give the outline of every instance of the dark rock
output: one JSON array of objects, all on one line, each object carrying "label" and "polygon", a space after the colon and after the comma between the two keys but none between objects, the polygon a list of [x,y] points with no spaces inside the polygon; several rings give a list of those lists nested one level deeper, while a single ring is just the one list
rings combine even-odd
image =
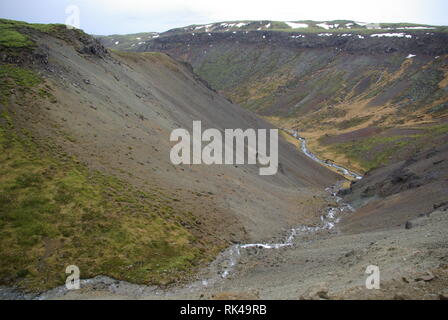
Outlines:
[{"label": "dark rock", "polygon": [[369,197],[375,194],[375,188],[373,187],[369,186],[367,187],[362,191],[361,196],[362,197]]},{"label": "dark rock", "polygon": [[300,297],[301,300],[329,300],[330,298],[328,294],[329,291],[326,283],[320,283],[308,289],[305,293],[305,294]]},{"label": "dark rock", "polygon": [[439,151],[435,149],[433,149],[429,151],[426,155],[426,159],[428,159],[432,157],[433,157],[439,153]]},{"label": "dark rock", "polygon": [[85,36],[80,38],[81,45],[77,52],[84,54],[96,56],[102,58],[107,57],[108,53],[107,49],[97,40],[93,38],[88,36]]},{"label": "dark rock", "polygon": [[438,294],[440,300],[442,300],[447,301],[448,299],[448,290],[445,290]]},{"label": "dark rock", "polygon": [[418,179],[418,176],[406,169],[400,169],[398,170],[397,170],[392,173],[391,182],[393,184],[405,183],[410,181],[411,180]]},{"label": "dark rock", "polygon": [[235,34],[228,32],[212,32],[210,37],[207,33],[196,33],[193,35],[190,33],[166,33],[161,37],[149,40],[137,48],[138,51],[162,51],[166,52],[189,44],[192,46],[210,45],[222,42],[230,42],[234,43],[239,42],[247,44],[260,44],[264,45],[268,39],[271,45],[300,49],[309,48],[334,48],[338,51],[353,53],[359,52],[372,54],[400,52],[404,54],[408,54],[413,51],[415,54],[436,55],[440,55],[448,53],[448,47],[445,45],[448,40],[448,35],[443,33],[429,35],[419,34],[419,41],[409,41],[408,39],[378,38],[373,38],[367,37],[361,41],[355,37],[320,37],[317,35],[310,34],[305,38],[293,39],[290,32],[266,31],[259,31],[239,32]]},{"label": "dark rock", "polygon": [[433,205],[434,210],[441,209],[439,208],[447,207],[448,205],[448,201],[446,201],[444,202],[438,203]]},{"label": "dark rock", "polygon": [[343,197],[352,193],[353,191],[353,190],[351,187],[347,189],[340,189],[342,190],[338,191],[337,196],[342,197]]},{"label": "dark rock", "polygon": [[406,295],[400,292],[399,292],[395,294],[393,298],[393,300],[409,300],[409,297]]},{"label": "dark rock", "polygon": [[34,50],[33,55],[33,61],[36,61],[41,64],[46,65],[48,64],[48,59],[49,57],[46,51],[42,48],[37,48],[39,49]]},{"label": "dark rock", "polygon": [[415,281],[419,282],[421,281],[428,282],[432,281],[435,277],[432,273],[428,271],[429,272],[427,272],[423,274],[418,275],[415,277]]},{"label": "dark rock", "polygon": [[353,250],[349,251],[349,252],[345,254],[345,258],[346,257],[354,256],[355,255],[355,251]]}]

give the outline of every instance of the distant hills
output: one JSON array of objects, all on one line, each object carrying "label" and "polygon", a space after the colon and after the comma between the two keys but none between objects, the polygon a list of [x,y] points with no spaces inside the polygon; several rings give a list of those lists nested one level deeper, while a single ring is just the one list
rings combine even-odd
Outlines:
[{"label": "distant hills", "polygon": [[252,21],[245,20],[241,21],[230,21],[188,26],[180,28],[175,28],[161,33],[151,32],[147,32],[125,35],[96,36],[107,46],[119,50],[133,50],[149,40],[160,37],[195,33],[237,32],[264,31],[299,32],[304,34],[315,33],[339,33],[346,34],[353,33],[362,35],[380,33],[399,33],[412,31],[415,32],[448,32],[448,28],[444,26],[435,26],[422,24],[404,23],[371,23],[348,20],[320,21],[301,20],[299,21],[271,21],[267,20],[259,21]]}]

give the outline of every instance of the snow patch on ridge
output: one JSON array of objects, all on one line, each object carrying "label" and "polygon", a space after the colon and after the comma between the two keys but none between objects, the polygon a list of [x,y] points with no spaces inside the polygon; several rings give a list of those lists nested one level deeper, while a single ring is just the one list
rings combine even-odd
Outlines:
[{"label": "snow patch on ridge", "polygon": [[235,25],[237,28],[240,28],[245,26],[249,24],[250,23],[239,23]]},{"label": "snow patch on ridge", "polygon": [[308,24],[302,23],[289,22],[285,22],[287,25],[293,29],[304,28],[308,28],[309,26]]},{"label": "snow patch on ridge", "polygon": [[382,33],[378,34],[372,34],[371,37],[376,37],[380,38],[385,37],[395,37],[402,38],[404,37],[408,38],[412,38],[412,35],[407,35],[404,33]]},{"label": "snow patch on ridge", "polygon": [[417,27],[400,27],[395,29],[402,30],[426,30],[437,29],[433,27],[415,26]]},{"label": "snow patch on ridge", "polygon": [[249,23],[240,22],[238,23],[221,23],[220,26],[226,28],[234,28],[232,27],[240,28],[245,26],[249,24]]},{"label": "snow patch on ridge", "polygon": [[327,30],[334,28],[334,25],[328,25],[325,21],[324,23],[316,24],[316,26],[323,28]]}]

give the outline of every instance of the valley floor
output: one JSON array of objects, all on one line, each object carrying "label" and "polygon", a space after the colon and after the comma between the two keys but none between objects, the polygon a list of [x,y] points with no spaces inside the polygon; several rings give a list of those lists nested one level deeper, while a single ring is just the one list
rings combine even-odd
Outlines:
[{"label": "valley floor", "polygon": [[[292,246],[275,249],[265,249],[258,247],[241,250],[241,254],[228,278],[221,278],[222,270],[215,262],[199,273],[196,281],[188,285],[177,285],[166,288],[137,285],[100,276],[89,280],[83,280],[81,291],[68,291],[63,287],[51,290],[39,296],[31,296],[23,295],[5,288],[0,289],[0,298],[51,299],[230,299],[436,299],[447,298],[448,278],[448,216],[445,211],[439,211],[411,220],[407,224],[393,229],[365,232],[360,232],[350,227],[350,212],[343,213],[342,222],[333,229],[300,235],[294,239]],[[381,274],[381,290],[367,290],[365,284],[367,277],[366,268],[371,265],[379,266]],[[274,243],[279,243],[279,239],[273,239]]]},{"label": "valley floor", "polygon": [[[445,211],[439,210],[412,220],[407,223],[391,229],[361,231],[351,227],[349,218],[353,215],[347,211],[341,216],[342,220],[334,229],[299,235],[293,241],[291,246],[274,249],[265,249],[260,246],[242,250],[240,255],[228,277],[222,278],[223,270],[220,257],[213,263],[202,270],[195,281],[187,285],[178,284],[165,288],[150,286],[136,285],[102,276],[82,281],[81,290],[69,291],[62,287],[51,290],[39,296],[26,296],[4,288],[0,290],[0,298],[51,299],[146,299],[150,300],[167,299],[326,299],[447,299],[448,293],[448,216]],[[366,270],[370,265],[379,266],[381,278],[381,290],[368,290],[365,285],[367,277]],[[271,239],[272,243],[279,243],[283,240]],[[230,260],[228,256],[222,255],[221,260]]]},{"label": "valley floor", "polygon": [[[410,229],[403,228],[391,230],[357,234],[342,234],[335,231],[303,236],[297,239],[294,247],[277,250],[250,249],[244,253],[235,273],[228,279],[222,280],[211,286],[177,287],[163,290],[152,287],[139,286],[100,277],[84,284],[82,290],[67,292],[55,290],[42,297],[46,299],[442,299],[447,297],[448,277],[448,217],[445,212],[437,211],[426,217],[414,220]],[[381,270],[381,290],[366,290],[365,283],[368,276],[365,272],[368,265],[377,265]]]}]

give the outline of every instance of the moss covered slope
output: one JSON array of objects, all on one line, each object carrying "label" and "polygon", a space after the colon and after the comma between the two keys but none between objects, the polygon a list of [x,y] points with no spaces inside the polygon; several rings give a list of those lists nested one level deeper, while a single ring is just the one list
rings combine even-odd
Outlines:
[{"label": "moss covered slope", "polygon": [[[197,217],[180,206],[177,199],[156,186],[148,187],[143,191],[116,177],[91,169],[66,152],[50,137],[42,137],[27,126],[27,121],[19,117],[24,106],[54,104],[61,103],[53,96],[51,85],[32,68],[30,61],[25,60],[23,64],[0,63],[0,261],[0,284],[33,291],[42,291],[65,283],[65,268],[70,265],[78,265],[83,279],[101,275],[105,275],[135,283],[164,285],[188,279],[197,269],[200,263],[211,260],[225,244],[218,245],[209,243],[203,234],[191,231],[191,227],[198,223]],[[24,54],[24,46],[33,52],[35,43],[27,37],[27,32],[35,26],[2,20],[0,32],[1,48],[7,57]],[[44,32],[51,36],[55,30],[64,31],[58,27],[39,26],[37,32]],[[56,33],[61,40],[66,36],[62,33]]]}]

